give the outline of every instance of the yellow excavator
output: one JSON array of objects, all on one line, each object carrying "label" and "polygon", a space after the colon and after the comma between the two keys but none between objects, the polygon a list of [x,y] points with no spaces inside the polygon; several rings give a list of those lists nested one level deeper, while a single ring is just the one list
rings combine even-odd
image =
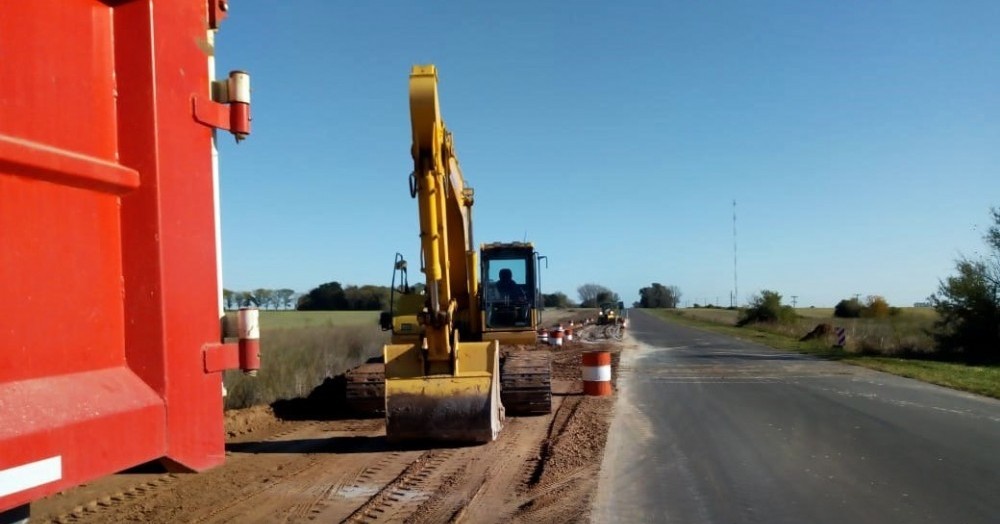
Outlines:
[{"label": "yellow excavator", "polygon": [[384,364],[370,363],[347,374],[347,401],[363,410],[384,406],[387,441],[432,440],[451,442],[489,442],[497,437],[506,414],[543,414],[551,411],[551,366],[548,352],[523,350],[524,345],[535,346],[536,328],[540,323],[539,257],[532,244],[525,242],[483,244],[477,252],[473,244],[471,210],[474,200],[473,188],[467,187],[459,167],[452,136],[441,119],[437,88],[437,74],[434,65],[414,66],[410,76],[410,100],[414,169],[409,181],[410,193],[418,202],[422,261],[421,267],[426,277],[424,287],[408,285],[406,261],[397,253],[394,268],[391,311],[382,314],[381,327],[392,330],[392,343],[384,346]]}]

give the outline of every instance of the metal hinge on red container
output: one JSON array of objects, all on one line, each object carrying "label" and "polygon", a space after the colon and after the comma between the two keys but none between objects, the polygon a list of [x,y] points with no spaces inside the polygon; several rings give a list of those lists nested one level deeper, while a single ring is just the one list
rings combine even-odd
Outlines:
[{"label": "metal hinge on red container", "polygon": [[231,71],[227,79],[212,82],[212,100],[195,94],[192,99],[194,116],[195,120],[210,127],[227,130],[233,134],[238,143],[250,134],[250,75],[243,71]]},{"label": "metal hinge on red container", "polygon": [[260,368],[260,345],[259,312],[256,307],[241,307],[238,313],[238,344],[219,342],[203,345],[204,369],[205,373],[218,372],[231,369],[239,369],[248,375],[255,376]]}]

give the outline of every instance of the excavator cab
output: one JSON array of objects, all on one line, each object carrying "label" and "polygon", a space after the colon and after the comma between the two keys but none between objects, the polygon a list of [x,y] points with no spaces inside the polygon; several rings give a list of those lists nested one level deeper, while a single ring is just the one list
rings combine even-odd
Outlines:
[{"label": "excavator cab", "polygon": [[532,244],[525,242],[493,243],[483,245],[480,250],[482,289],[480,293],[484,340],[498,340],[506,344],[533,344],[536,336],[535,331],[540,319],[541,296],[538,284],[537,254]]}]

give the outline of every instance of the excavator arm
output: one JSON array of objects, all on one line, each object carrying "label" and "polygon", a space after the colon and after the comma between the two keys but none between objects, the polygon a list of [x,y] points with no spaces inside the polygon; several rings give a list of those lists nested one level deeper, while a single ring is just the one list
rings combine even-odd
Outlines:
[{"label": "excavator arm", "polygon": [[[437,88],[437,75],[433,65],[414,67],[410,77],[410,110],[413,141],[411,150],[414,166],[411,182],[411,193],[418,201],[421,246],[428,297],[426,310],[420,319],[424,326],[430,360],[437,362],[450,360],[455,352],[451,343],[452,333],[458,326],[469,327],[475,316],[468,313],[475,303],[478,286],[478,268],[472,235],[472,221],[473,190],[465,185],[455,152],[452,134],[446,128],[441,117]],[[466,333],[479,330],[465,329]]]},{"label": "excavator arm", "polygon": [[417,199],[423,268],[426,279],[426,301],[418,319],[423,328],[418,343],[388,344],[384,348],[385,366],[386,432],[389,441],[432,440],[455,442],[487,442],[496,438],[502,425],[504,411],[500,401],[499,370],[499,346],[497,342],[463,342],[459,334],[480,332],[478,308],[478,259],[473,246],[471,212],[474,192],[465,186],[455,153],[453,139],[442,121],[438,97],[436,68],[428,66],[414,66],[410,76],[410,111],[413,139],[411,153],[415,164],[410,183],[410,194]]}]

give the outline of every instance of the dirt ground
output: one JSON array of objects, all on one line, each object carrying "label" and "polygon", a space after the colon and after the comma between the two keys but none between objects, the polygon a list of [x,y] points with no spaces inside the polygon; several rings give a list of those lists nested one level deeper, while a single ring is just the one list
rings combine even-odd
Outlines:
[{"label": "dirt ground", "polygon": [[32,522],[74,523],[281,522],[437,523],[442,522],[583,522],[589,519],[615,397],[584,397],[579,366],[582,351],[611,350],[616,374],[620,341],[603,327],[587,326],[561,348],[539,349],[553,352],[553,413],[546,416],[508,418],[498,440],[485,445],[456,447],[393,447],[385,441],[383,419],[339,419],[337,394],[343,380],[329,379],[307,398],[231,412],[226,414],[227,458],[225,465],[200,474],[168,473],[151,464],[48,497],[32,504]]}]

